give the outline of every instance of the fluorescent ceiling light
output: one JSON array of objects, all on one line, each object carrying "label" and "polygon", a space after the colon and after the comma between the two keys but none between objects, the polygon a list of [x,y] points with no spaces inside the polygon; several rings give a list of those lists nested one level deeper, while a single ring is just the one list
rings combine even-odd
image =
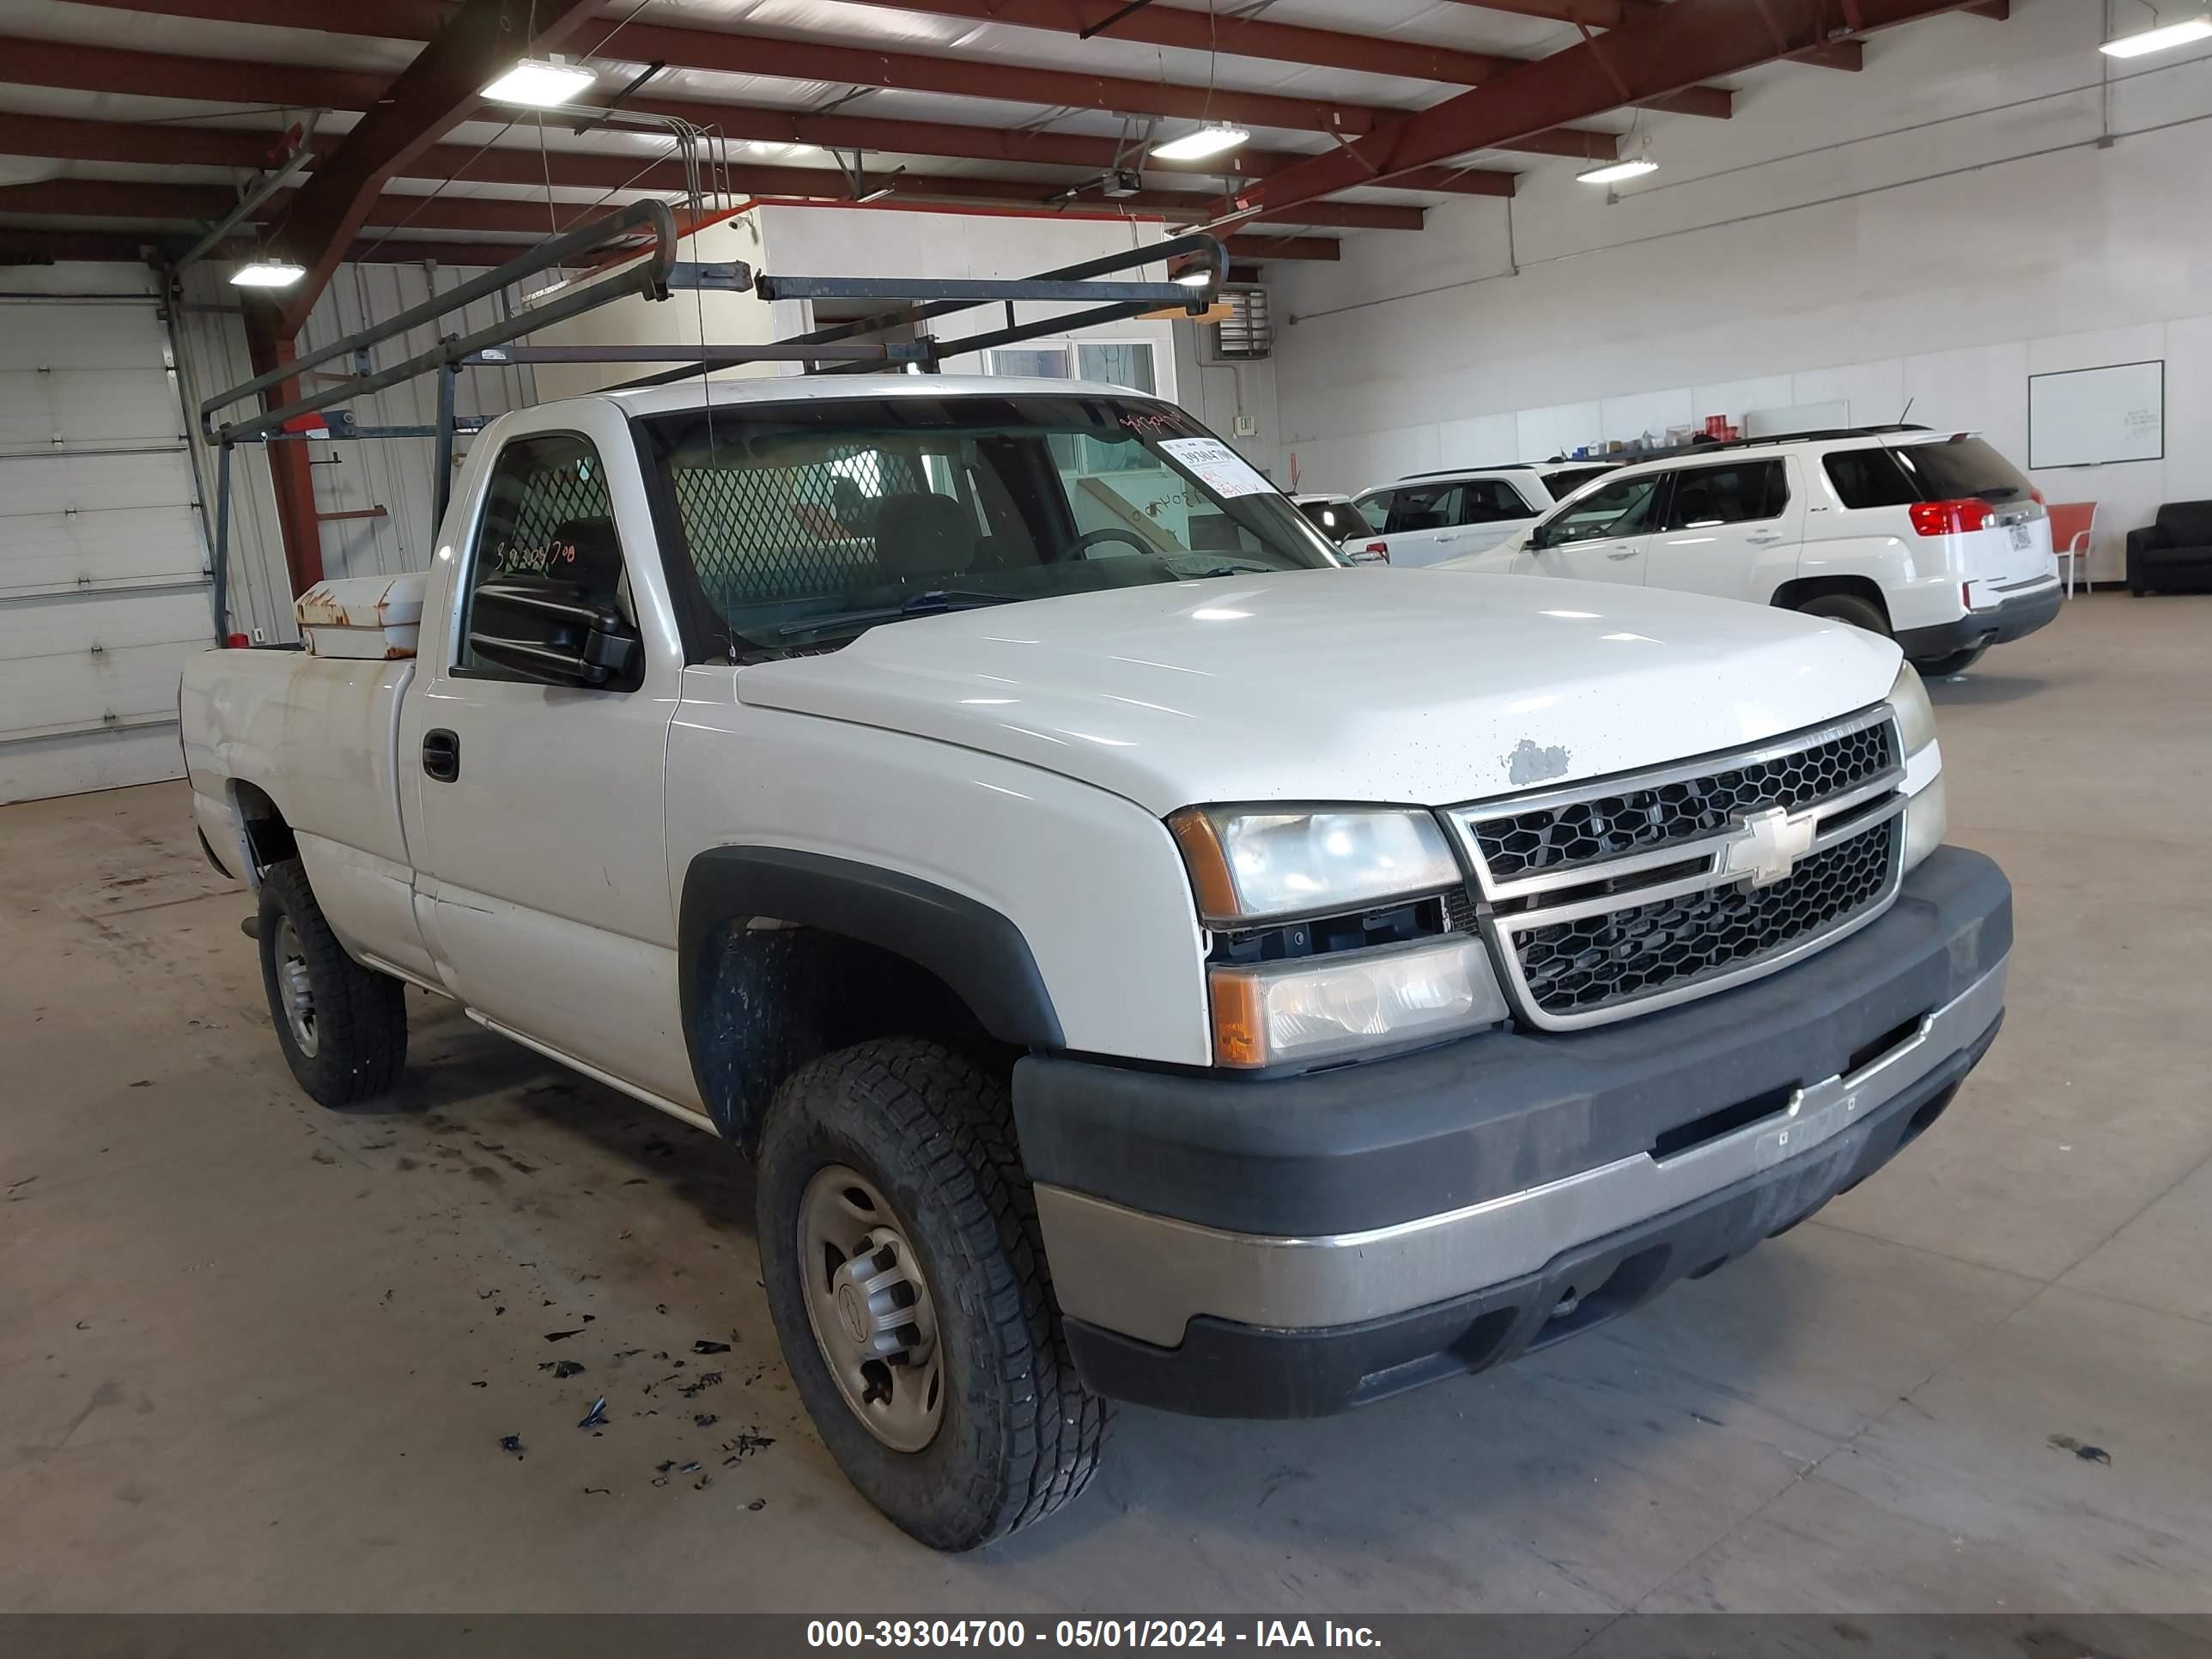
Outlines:
[{"label": "fluorescent ceiling light", "polygon": [[2101,44],[2100,50],[2107,55],[2121,58],[2134,58],[2212,38],[2212,14],[2202,14],[2180,22],[2154,27]]},{"label": "fluorescent ceiling light", "polygon": [[884,183],[856,198],[856,204],[870,204],[891,197],[894,190],[893,184]]},{"label": "fluorescent ceiling light", "polygon": [[1212,285],[1213,273],[1209,267],[1199,267],[1181,273],[1171,279],[1177,284],[1194,289],[1203,289]]},{"label": "fluorescent ceiling light", "polygon": [[769,141],[756,140],[748,142],[747,149],[752,153],[763,155],[780,154],[790,155],[812,155],[820,153],[821,146],[801,141]]},{"label": "fluorescent ceiling light", "polygon": [[1600,166],[1577,174],[1578,181],[1589,184],[1607,184],[1644,175],[1657,170],[1658,163],[1647,158],[1638,157]]},{"label": "fluorescent ceiling light", "polygon": [[234,272],[230,280],[234,285],[257,288],[277,288],[289,286],[301,280],[305,274],[304,266],[287,261],[263,259],[249,263]]},{"label": "fluorescent ceiling light", "polygon": [[558,59],[542,60],[525,58],[483,88],[480,95],[497,102],[552,108],[567,103],[592,86],[596,77],[590,69]]},{"label": "fluorescent ceiling light", "polygon": [[1193,132],[1153,148],[1150,153],[1154,159],[1167,161],[1196,161],[1216,155],[1243,144],[1251,137],[1249,131],[1223,125],[1209,125]]}]

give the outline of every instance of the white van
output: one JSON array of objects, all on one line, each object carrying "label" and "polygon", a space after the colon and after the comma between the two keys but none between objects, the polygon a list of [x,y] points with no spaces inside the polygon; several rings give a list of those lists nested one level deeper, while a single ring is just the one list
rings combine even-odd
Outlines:
[{"label": "white van", "polygon": [[1478,552],[1528,528],[1540,515],[1592,480],[1613,469],[1613,462],[1587,461],[1518,464],[1487,468],[1464,468],[1412,475],[1393,484],[1372,488],[1358,497],[1355,504],[1371,535],[1346,541],[1346,550],[1375,555],[1398,567],[1419,567]]},{"label": "white van", "polygon": [[1679,589],[1832,617],[1895,638],[1923,673],[1961,672],[1989,647],[2037,630],[2055,617],[2063,599],[2044,502],[2027,478],[1975,433],[1885,427],[1717,443],[1624,467],[1495,547],[1448,562],[1448,568],[1499,574],[1539,574]]}]

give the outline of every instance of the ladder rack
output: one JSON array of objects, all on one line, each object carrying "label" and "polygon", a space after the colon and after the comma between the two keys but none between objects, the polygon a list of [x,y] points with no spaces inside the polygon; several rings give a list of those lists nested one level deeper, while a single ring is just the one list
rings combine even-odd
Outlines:
[{"label": "ladder rack", "polygon": [[[218,449],[213,600],[217,644],[228,640],[228,578],[233,451],[239,444],[429,437],[437,442],[434,513],[441,521],[450,498],[455,436],[485,426],[486,417],[455,414],[455,382],[463,368],[535,364],[612,363],[660,366],[617,390],[666,384],[726,367],[759,362],[805,362],[830,374],[894,368],[934,374],[946,359],[1172,308],[1201,315],[1227,277],[1228,253],[1218,239],[1194,233],[1019,279],[961,279],[757,276],[744,262],[700,263],[677,259],[679,233],[669,204],[649,199],[621,208],[529,249],[512,261],[202,401],[202,434]],[[840,299],[885,302],[884,311],[767,344],[544,346],[512,343],[533,332],[628,297],[664,301],[678,291],[751,292],[765,301]],[[371,366],[371,349],[535,275],[617,261],[611,271],[471,334],[444,334],[434,347],[380,369]],[[431,425],[364,427],[338,404],[433,373],[439,376],[436,421]],[[865,337],[994,303],[1006,306],[1006,327],[951,340],[869,341]],[[282,405],[227,419],[222,411],[297,380],[307,371],[343,358],[354,372]],[[1206,283],[1096,280],[1179,256],[1194,256]],[[1014,309],[1022,301],[1086,305],[1085,311],[1019,322]]]}]

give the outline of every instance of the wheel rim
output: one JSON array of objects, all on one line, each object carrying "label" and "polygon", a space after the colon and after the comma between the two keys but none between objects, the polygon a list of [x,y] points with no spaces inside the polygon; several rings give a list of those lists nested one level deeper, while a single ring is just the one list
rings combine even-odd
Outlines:
[{"label": "wheel rim", "polygon": [[317,1053],[319,1042],[312,984],[303,945],[290,918],[279,918],[272,945],[277,967],[277,984],[283,1012],[295,1043],[304,1057],[313,1058]]},{"label": "wheel rim", "polygon": [[933,1440],[942,1419],[944,1382],[933,1301],[916,1255],[877,1187],[848,1166],[831,1165],[816,1173],[801,1197],[796,1237],[809,1321],[819,1350],[849,1409],[877,1439],[897,1451],[919,1452]]}]

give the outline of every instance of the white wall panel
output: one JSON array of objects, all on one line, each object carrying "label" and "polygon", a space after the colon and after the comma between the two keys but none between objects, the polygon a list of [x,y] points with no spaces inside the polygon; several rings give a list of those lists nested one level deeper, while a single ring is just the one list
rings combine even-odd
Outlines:
[{"label": "white wall panel", "polygon": [[184,657],[206,646],[211,630],[207,562],[161,300],[143,268],[122,283],[100,281],[99,266],[42,270],[0,306],[0,800],[174,776],[182,769],[175,731],[178,682]]},{"label": "white wall panel", "polygon": [[[1513,416],[1522,459],[1650,427],[1668,398],[1688,398],[1688,417],[1844,400],[1856,422],[1911,420],[1977,428],[2024,465],[2027,374],[2160,356],[2167,359],[2168,452],[2164,462],[2038,475],[2051,499],[2100,499],[2107,506],[2094,570],[2117,574],[2122,532],[2167,499],[2212,496],[2204,414],[2212,216],[2202,211],[2204,143],[2212,129],[2212,50],[2117,66],[2099,54],[2103,6],[2022,0],[2005,24],[1942,16],[1869,39],[1863,75],[1818,75],[1780,65],[1750,76],[1728,124],[1659,118],[1651,137],[1662,171],[1608,203],[1561,166],[1532,164],[1512,202],[1458,201],[1431,208],[1420,236],[1355,235],[1335,264],[1279,265],[1269,273],[1286,326],[1278,352],[1276,422],[1316,488],[1351,487],[1398,469],[1353,441],[1416,425]],[[1358,471],[1324,471],[1331,458],[1356,456]],[[1568,411],[1595,407],[1601,418],[1577,423]]]},{"label": "white wall panel", "polygon": [[1439,422],[1437,428],[1439,466],[1473,466],[1497,465],[1519,459],[1517,418],[1511,414],[1498,413]]}]

